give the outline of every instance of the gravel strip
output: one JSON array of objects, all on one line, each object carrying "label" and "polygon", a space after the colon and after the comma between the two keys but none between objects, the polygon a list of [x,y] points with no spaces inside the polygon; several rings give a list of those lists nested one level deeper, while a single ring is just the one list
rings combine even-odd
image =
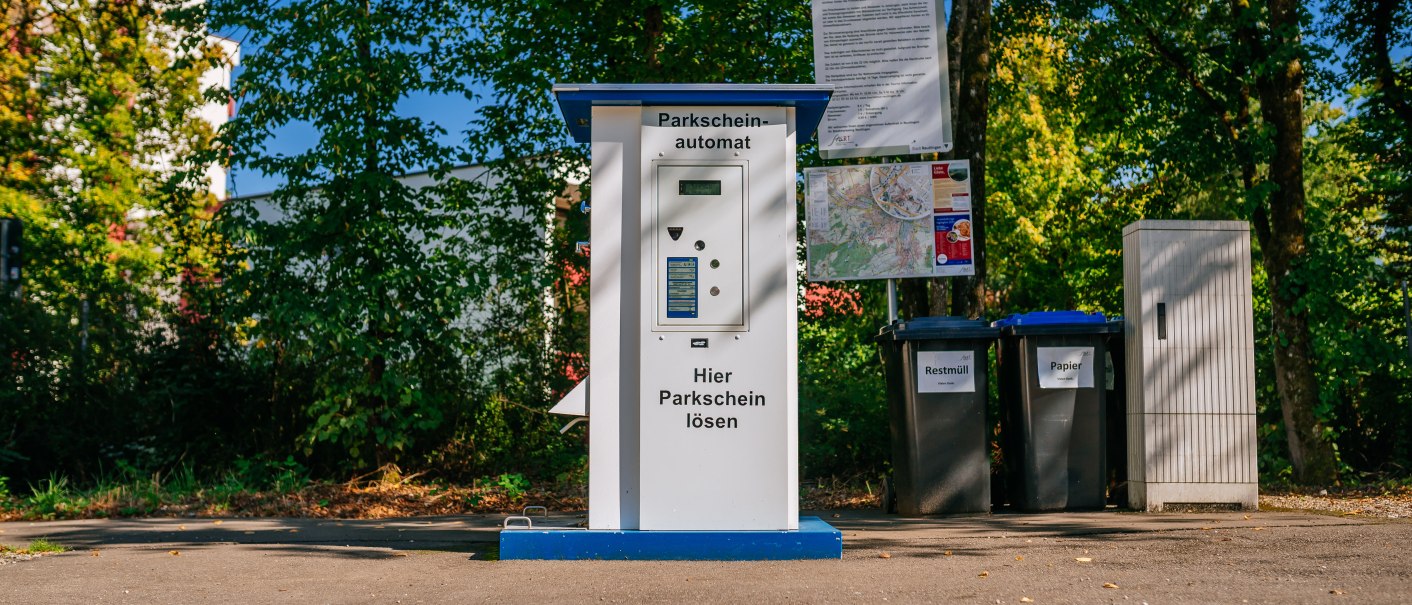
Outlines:
[{"label": "gravel strip", "polygon": [[1324,489],[1317,493],[1280,493],[1262,494],[1259,499],[1261,510],[1296,510],[1343,515],[1393,519],[1412,519],[1412,496],[1404,490],[1394,493],[1369,494],[1356,492],[1348,493],[1330,493]]},{"label": "gravel strip", "polygon": [[0,552],[0,566],[11,563],[31,560],[43,556],[40,554],[23,554],[11,552]]}]

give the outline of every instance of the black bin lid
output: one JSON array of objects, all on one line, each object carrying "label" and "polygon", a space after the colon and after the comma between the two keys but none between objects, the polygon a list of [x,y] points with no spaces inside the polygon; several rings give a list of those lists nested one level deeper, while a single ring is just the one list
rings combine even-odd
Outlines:
[{"label": "black bin lid", "polygon": [[883,327],[876,338],[878,342],[893,341],[924,340],[992,340],[998,338],[1000,329],[989,325],[985,320],[951,316],[913,318],[905,322],[896,322]]}]

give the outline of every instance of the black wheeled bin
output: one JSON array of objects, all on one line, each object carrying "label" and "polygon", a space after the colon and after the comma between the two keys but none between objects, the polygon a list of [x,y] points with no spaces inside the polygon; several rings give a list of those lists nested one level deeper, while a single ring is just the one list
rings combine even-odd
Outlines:
[{"label": "black wheeled bin", "polygon": [[1077,311],[1055,311],[1012,315],[993,324],[1001,333],[997,361],[1002,413],[1002,459],[1005,468],[1009,505],[1020,510],[1035,511],[1104,508],[1108,481],[1106,466],[1107,445],[1105,369],[1106,339],[1110,328],[1101,313],[1089,314]]},{"label": "black wheeled bin", "polygon": [[959,513],[987,513],[991,509],[989,427],[986,414],[988,350],[1000,331],[982,321],[955,317],[925,317],[885,326],[877,338],[883,353],[888,392],[893,474],[891,492],[896,497],[896,511],[906,516]]}]

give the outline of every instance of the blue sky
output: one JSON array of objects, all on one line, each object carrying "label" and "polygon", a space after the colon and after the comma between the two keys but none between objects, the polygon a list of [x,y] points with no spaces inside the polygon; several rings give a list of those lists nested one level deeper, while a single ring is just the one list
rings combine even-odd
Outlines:
[{"label": "blue sky", "polygon": [[[463,133],[469,121],[478,109],[478,105],[463,98],[446,95],[417,94],[404,99],[397,107],[399,115],[418,117],[438,125],[447,132],[440,139],[443,144],[453,146],[464,139]],[[286,155],[299,153],[312,147],[318,136],[317,131],[307,123],[294,123],[278,129],[267,143],[267,148],[270,152]],[[267,193],[272,191],[284,182],[282,177],[267,175],[248,169],[232,168],[228,182],[233,197]],[[243,72],[243,68],[236,67],[236,78]],[[242,53],[252,51],[243,48]]]}]

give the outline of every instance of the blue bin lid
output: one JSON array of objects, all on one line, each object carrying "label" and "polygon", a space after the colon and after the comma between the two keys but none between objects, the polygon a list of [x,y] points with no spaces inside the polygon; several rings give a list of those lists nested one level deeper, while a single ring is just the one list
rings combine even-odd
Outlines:
[{"label": "blue bin lid", "polygon": [[1101,312],[1089,313],[1071,310],[1067,311],[1050,311],[1015,314],[992,323],[1006,336],[1081,335],[1107,334],[1113,330],[1112,326]]},{"label": "blue bin lid", "polygon": [[908,340],[942,340],[973,339],[992,340],[998,336],[999,329],[988,324],[985,320],[951,316],[915,318],[885,326],[881,329],[877,339],[881,341]]},{"label": "blue bin lid", "polygon": [[992,325],[996,327],[1023,326],[1074,325],[1106,324],[1107,320],[1101,312],[1089,313],[1073,310],[1064,311],[1044,311],[1013,314],[1007,317],[996,321]]}]

